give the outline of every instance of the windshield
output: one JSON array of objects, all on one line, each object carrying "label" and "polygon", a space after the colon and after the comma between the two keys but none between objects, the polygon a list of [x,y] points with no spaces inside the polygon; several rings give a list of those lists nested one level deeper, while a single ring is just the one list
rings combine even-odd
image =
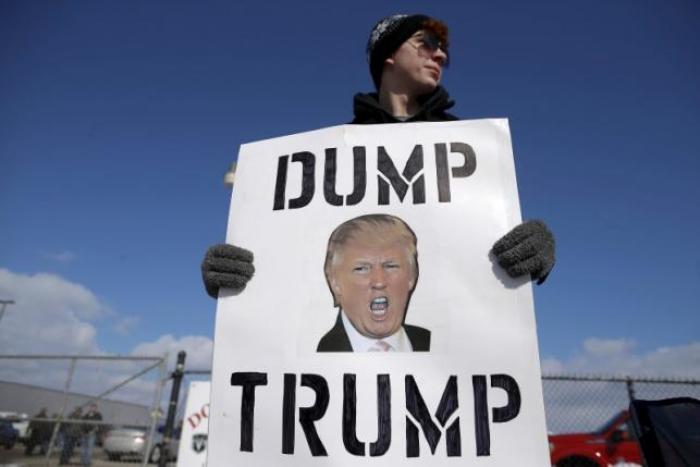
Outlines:
[{"label": "windshield", "polygon": [[601,435],[609,431],[613,426],[619,422],[619,418],[621,414],[621,412],[616,414],[612,417],[612,418],[605,422],[601,427],[594,431],[595,434]]}]

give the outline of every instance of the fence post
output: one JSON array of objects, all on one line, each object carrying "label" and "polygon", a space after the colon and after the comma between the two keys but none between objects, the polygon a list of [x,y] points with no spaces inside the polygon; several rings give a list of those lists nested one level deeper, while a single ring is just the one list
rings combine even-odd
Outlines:
[{"label": "fence post", "polygon": [[147,438],[147,443],[142,462],[142,466],[145,467],[149,461],[155,435],[156,426],[160,416],[160,409],[161,397],[166,378],[167,352],[160,362],[158,378],[156,386],[154,399],[150,410],[151,422],[149,428],[149,434]]},{"label": "fence post", "polygon": [[164,430],[163,442],[161,448],[161,455],[158,463],[159,467],[165,467],[167,463],[169,455],[170,445],[173,430],[179,395],[180,387],[184,371],[184,367],[186,355],[186,351],[180,351],[177,356],[177,362],[174,370],[172,374],[172,382],[171,395],[168,410],[166,422]]},{"label": "fence post", "polygon": [[75,369],[77,359],[71,357],[69,369],[64,389],[64,395],[62,407],[57,422],[54,426],[45,458],[47,467],[50,465],[50,457],[62,422],[65,416],[65,412],[67,405],[69,395],[69,391]]},{"label": "fence post", "polygon": [[627,377],[626,379],[626,383],[627,391],[630,402],[634,401],[635,399],[635,395],[634,382],[632,378],[631,377]]}]

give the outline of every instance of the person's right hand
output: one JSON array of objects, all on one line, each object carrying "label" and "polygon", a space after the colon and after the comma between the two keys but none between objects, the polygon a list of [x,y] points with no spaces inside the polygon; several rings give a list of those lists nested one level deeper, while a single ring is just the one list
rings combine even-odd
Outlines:
[{"label": "person's right hand", "polygon": [[243,290],[248,282],[253,276],[255,269],[253,263],[254,256],[252,252],[243,248],[228,244],[219,244],[210,247],[207,251],[201,266],[202,276],[205,288],[208,294],[213,298],[218,298],[218,293],[220,288],[229,288],[237,293]]}]

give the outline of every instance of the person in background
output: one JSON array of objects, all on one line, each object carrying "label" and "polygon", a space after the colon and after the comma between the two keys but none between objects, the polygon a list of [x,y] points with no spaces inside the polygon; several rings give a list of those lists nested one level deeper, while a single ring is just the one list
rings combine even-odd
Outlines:
[{"label": "person in background", "polygon": [[81,465],[84,467],[90,467],[92,460],[92,453],[96,439],[96,435],[100,426],[98,423],[93,423],[102,421],[102,416],[98,409],[96,404],[92,403],[88,405],[88,410],[82,418],[82,420],[89,422],[82,425],[81,446]]},{"label": "person in background", "polygon": [[25,455],[30,456],[33,454],[34,449],[38,444],[40,447],[40,452],[42,455],[46,454],[52,433],[52,424],[48,419],[47,408],[44,407],[33,417],[29,424],[30,435],[25,447]]},{"label": "person in background", "polygon": [[[407,15],[393,15],[379,21],[372,30],[367,45],[367,55],[370,72],[377,92],[354,95],[354,124],[380,124],[384,123],[453,121],[459,119],[448,112],[454,105],[447,92],[439,83],[449,60],[449,40],[448,29],[444,22],[421,14]],[[491,252],[499,265],[512,277],[528,275],[539,284],[544,282],[555,264],[555,239],[545,223],[540,220],[529,220],[517,226],[494,244]],[[220,288],[227,288],[236,293],[241,292],[254,274],[253,253],[239,246],[220,244],[208,248],[201,266],[203,281],[208,294],[216,299]]]},{"label": "person in background", "polygon": [[76,407],[71,413],[68,418],[68,420],[62,422],[60,428],[63,443],[59,461],[59,465],[64,465],[69,463],[76,445],[77,445],[81,435],[81,427],[82,411],[81,407]]}]

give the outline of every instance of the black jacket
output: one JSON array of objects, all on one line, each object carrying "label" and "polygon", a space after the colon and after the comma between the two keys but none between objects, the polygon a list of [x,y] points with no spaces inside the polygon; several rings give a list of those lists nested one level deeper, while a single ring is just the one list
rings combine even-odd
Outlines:
[{"label": "black jacket", "polygon": [[421,98],[421,108],[416,114],[406,120],[400,120],[391,115],[387,112],[379,105],[377,93],[369,93],[367,94],[359,93],[355,95],[353,104],[354,118],[351,124],[373,124],[390,123],[431,121],[433,122],[458,120],[458,118],[445,111],[454,106],[454,101],[451,100],[446,90],[439,86],[430,94],[426,95]]}]

